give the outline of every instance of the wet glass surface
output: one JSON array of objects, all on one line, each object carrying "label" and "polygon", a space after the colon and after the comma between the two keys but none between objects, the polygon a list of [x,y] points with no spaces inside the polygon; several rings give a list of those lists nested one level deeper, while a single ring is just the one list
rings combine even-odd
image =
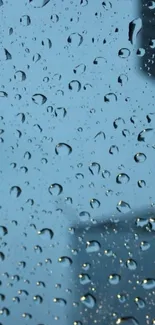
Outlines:
[{"label": "wet glass surface", "polygon": [[115,0],[111,2],[107,1],[79,0],[75,1],[63,0],[27,0],[19,2],[0,0],[0,18],[1,24],[0,43],[1,80],[0,97],[0,236],[0,325],[26,324],[41,325],[92,325],[97,324],[111,325],[115,324],[130,325],[155,324],[155,260],[154,256],[155,242],[155,200],[154,183],[155,149],[154,69],[155,42],[154,31],[155,1]]}]

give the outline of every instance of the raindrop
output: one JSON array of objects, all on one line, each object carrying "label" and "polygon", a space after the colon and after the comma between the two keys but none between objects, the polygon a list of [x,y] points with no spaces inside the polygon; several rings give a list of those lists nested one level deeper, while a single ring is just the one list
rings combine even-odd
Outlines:
[{"label": "raindrop", "polygon": [[88,5],[88,0],[80,0],[80,5],[83,7]]},{"label": "raindrop", "polygon": [[90,281],[90,278],[88,274],[81,274],[79,275],[80,283],[83,285],[90,283],[91,279]]},{"label": "raindrop", "polygon": [[84,64],[79,64],[81,65],[77,65],[73,70],[74,74],[78,74],[79,75],[85,72],[86,70],[86,65]]},{"label": "raindrop", "polygon": [[120,200],[118,204],[117,205],[117,209],[119,212],[126,213],[130,211],[131,209],[130,205],[127,203],[121,200],[121,202]]},{"label": "raindrop", "polygon": [[146,242],[147,241],[142,241],[140,244],[140,249],[143,251],[147,251],[150,247],[150,243]]},{"label": "raindrop", "polygon": [[145,129],[139,133],[137,139],[138,141],[149,142],[150,138],[151,137],[153,136],[155,132],[154,133],[154,129],[150,128],[146,129]]},{"label": "raindrop", "polygon": [[144,279],[142,282],[142,287],[147,290],[151,290],[155,288],[155,279],[153,279],[147,278],[149,279]]},{"label": "raindrop", "polygon": [[20,22],[22,26],[27,26],[31,24],[31,20],[29,16],[28,15],[24,15],[20,18]]},{"label": "raindrop", "polygon": [[77,80],[72,80],[68,85],[69,89],[74,91],[79,92],[81,88],[81,83]]},{"label": "raindrop", "polygon": [[127,83],[128,79],[127,75],[123,74],[121,74],[118,78],[118,83],[122,84],[120,85],[123,86]]},{"label": "raindrop", "polygon": [[124,59],[129,57],[130,55],[130,50],[126,48],[123,48],[119,50],[118,55],[120,58],[124,58]]},{"label": "raindrop", "polygon": [[41,94],[35,94],[32,96],[32,100],[35,104],[39,105],[43,105],[47,100],[46,96],[45,96]]},{"label": "raindrop", "polygon": [[63,192],[63,188],[60,184],[54,183],[53,185],[52,183],[49,187],[49,193],[52,195],[58,196],[59,195]]},{"label": "raindrop", "polygon": [[41,304],[43,302],[43,298],[39,295],[35,295],[33,298],[33,301],[37,304]]},{"label": "raindrop", "polygon": [[86,211],[83,211],[79,213],[79,219],[84,222],[88,221],[90,218],[90,213]]},{"label": "raindrop", "polygon": [[4,309],[3,307],[0,311],[0,317],[1,315],[5,317],[5,316],[9,316],[10,314],[10,310],[9,309],[4,307]]},{"label": "raindrop", "polygon": [[101,131],[98,133],[97,133],[95,137],[94,136],[95,141],[100,140],[101,141],[106,139],[105,133]]},{"label": "raindrop", "polygon": [[33,57],[33,61],[36,63],[37,62],[41,59],[41,55],[38,53],[36,53]]},{"label": "raindrop", "polygon": [[67,42],[72,45],[79,46],[82,44],[83,40],[83,36],[78,33],[73,33],[68,37]]},{"label": "raindrop", "polygon": [[115,145],[112,145],[109,150],[109,153],[113,155],[118,153],[119,152],[119,148]]},{"label": "raindrop", "polygon": [[101,168],[100,164],[99,164],[95,162],[94,162],[90,164],[89,169],[92,175],[97,176],[95,175],[99,174]]},{"label": "raindrop", "polygon": [[130,40],[131,44],[135,44],[136,42],[137,35],[140,31],[142,27],[142,19],[140,18],[136,18],[138,19],[135,19],[129,23],[129,42]]},{"label": "raindrop", "polygon": [[0,301],[4,301],[5,299],[5,295],[1,294],[0,295]]},{"label": "raindrop", "polygon": [[153,9],[155,9],[155,1],[149,1],[148,6],[148,8],[152,10]]},{"label": "raindrop", "polygon": [[118,318],[116,322],[116,324],[125,325],[139,325],[138,321],[136,319],[132,317],[120,317],[122,318]]},{"label": "raindrop", "polygon": [[7,228],[5,226],[1,226],[0,224],[0,237],[1,237],[5,236],[8,232]]},{"label": "raindrop", "polygon": [[108,10],[112,8],[112,5],[110,1],[105,0],[105,1],[102,2],[102,5],[105,10]]},{"label": "raindrop", "polygon": [[17,81],[21,81],[20,82],[25,80],[26,79],[26,75],[25,72],[24,72],[20,70],[18,72],[17,70],[14,76],[14,77]]},{"label": "raindrop", "polygon": [[142,299],[138,297],[137,296],[134,300],[137,306],[137,307],[141,309],[145,307],[145,301]]},{"label": "raindrop", "polygon": [[134,159],[137,163],[141,163],[145,161],[147,157],[146,156],[144,153],[137,153],[134,157]]},{"label": "raindrop", "polygon": [[72,262],[71,258],[67,257],[68,256],[63,256],[64,257],[60,257],[58,260],[58,262],[62,264],[62,266],[67,267],[69,267],[72,263]]},{"label": "raindrop", "polygon": [[65,300],[61,298],[55,298],[54,297],[53,302],[57,304],[61,307],[63,307],[67,304],[66,300]]},{"label": "raindrop", "polygon": [[144,188],[146,186],[146,182],[143,180],[139,180],[137,183],[140,188]]},{"label": "raindrop", "polygon": [[66,116],[67,112],[67,110],[63,107],[57,107],[59,108],[55,109],[55,116],[60,118],[64,118]]},{"label": "raindrop", "polygon": [[123,124],[125,124],[125,123],[124,119],[123,119],[119,117],[120,118],[115,119],[115,120],[113,124],[115,129],[117,129],[119,127],[123,126]]},{"label": "raindrop", "polygon": [[10,193],[14,198],[18,198],[20,195],[22,191],[20,187],[18,186],[13,186],[12,188],[11,186]]},{"label": "raindrop", "polygon": [[126,265],[128,269],[133,271],[134,270],[137,268],[137,263],[132,259],[128,259],[126,263]]},{"label": "raindrop", "polygon": [[5,257],[4,253],[2,252],[0,252],[0,262],[4,261]]},{"label": "raindrop", "polygon": [[53,23],[55,23],[59,21],[59,16],[57,14],[53,14],[53,16],[52,14],[50,18]]},{"label": "raindrop", "polygon": [[29,0],[29,4],[30,2],[34,8],[41,8],[45,6],[45,5],[49,3],[50,0]]},{"label": "raindrop", "polygon": [[52,43],[50,39],[48,38],[44,40],[40,43],[47,48],[49,48],[49,50],[52,46]]},{"label": "raindrop", "polygon": [[0,91],[0,96],[1,98],[8,97],[8,94],[5,92],[4,91]]},{"label": "raindrop", "polygon": [[52,239],[54,234],[52,230],[47,228],[45,228],[39,231],[38,232],[38,233],[42,239],[47,240],[48,240]]},{"label": "raindrop", "polygon": [[4,49],[4,52],[6,60],[11,60],[12,59],[12,55],[10,53],[7,49]]},{"label": "raindrop", "polygon": [[142,57],[144,56],[146,51],[145,50],[144,48],[138,48],[137,53],[136,51],[137,56]]},{"label": "raindrop", "polygon": [[126,295],[122,294],[118,294],[117,297],[120,303],[125,303],[126,301]]},{"label": "raindrop", "polygon": [[100,201],[94,198],[90,200],[90,204],[91,208],[95,209],[100,207]]},{"label": "raindrop", "polygon": [[108,179],[111,175],[111,174],[108,170],[104,170],[102,173],[102,177],[106,179]]},{"label": "raindrop", "polygon": [[85,294],[87,295],[82,296],[80,299],[83,304],[88,308],[93,308],[94,307],[96,303],[96,299],[94,298],[95,297],[89,294]]},{"label": "raindrop", "polygon": [[115,103],[113,102],[117,101],[117,97],[116,94],[112,93],[109,93],[104,96],[104,101],[106,102],[110,102]]},{"label": "raindrop", "polygon": [[117,285],[120,281],[121,279],[120,275],[116,274],[111,274],[109,277],[109,283],[113,285]]},{"label": "raindrop", "polygon": [[86,246],[86,251],[87,253],[91,253],[98,252],[100,249],[100,243],[96,241],[87,241]]},{"label": "raindrop", "polygon": [[124,173],[120,173],[122,174],[118,174],[116,178],[116,182],[119,184],[124,184],[128,183],[130,179],[128,175]]},{"label": "raindrop", "polygon": [[55,150],[56,154],[59,155],[63,156],[71,154],[72,150],[72,147],[67,144],[63,143],[60,143],[56,145]]}]

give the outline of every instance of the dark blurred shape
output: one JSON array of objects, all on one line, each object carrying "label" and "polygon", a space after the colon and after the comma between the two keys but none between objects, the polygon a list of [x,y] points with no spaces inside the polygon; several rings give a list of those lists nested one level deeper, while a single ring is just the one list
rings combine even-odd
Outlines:
[{"label": "dark blurred shape", "polygon": [[139,2],[140,8],[140,17],[142,20],[142,29],[140,33],[141,37],[140,44],[141,42],[140,47],[141,49],[137,51],[137,55],[139,56],[139,62],[141,71],[146,75],[150,77],[155,77],[155,25],[155,1],[141,0],[143,1]]},{"label": "dark blurred shape", "polygon": [[73,295],[72,299],[78,305],[73,309],[72,322],[80,321],[84,324],[123,324],[127,325],[136,324],[147,324],[148,317],[152,320],[154,316],[154,295],[155,281],[154,262],[155,240],[155,213],[154,208],[138,210],[134,214],[130,213],[125,214],[123,219],[112,220],[111,218],[98,222],[94,225],[86,224],[82,227],[81,225],[75,227],[76,231],[71,244],[72,248],[78,252],[76,256],[73,256],[73,277],[72,281]]}]

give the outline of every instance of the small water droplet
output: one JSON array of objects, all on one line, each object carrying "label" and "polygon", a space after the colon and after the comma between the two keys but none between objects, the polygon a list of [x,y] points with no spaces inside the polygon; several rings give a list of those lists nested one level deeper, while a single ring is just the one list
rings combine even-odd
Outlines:
[{"label": "small water droplet", "polygon": [[133,317],[120,317],[122,318],[118,318],[116,322],[116,324],[125,325],[139,325],[138,321]]},{"label": "small water droplet", "polygon": [[154,129],[150,128],[146,128],[148,129],[145,129],[138,134],[137,140],[141,142],[149,142],[150,138],[155,134]]},{"label": "small water droplet", "polygon": [[123,48],[119,50],[118,55],[119,57],[124,59],[129,57],[130,55],[130,50],[127,48]]},{"label": "small water droplet", "polygon": [[85,222],[89,220],[90,218],[90,213],[86,211],[83,211],[79,213],[79,217],[81,221]]},{"label": "small water droplet", "polygon": [[134,159],[137,163],[141,163],[145,161],[147,157],[146,156],[144,153],[137,153],[134,157]]},{"label": "small water droplet", "polygon": [[32,101],[36,104],[38,105],[42,105],[47,101],[47,97],[45,95],[41,94],[34,94],[32,97]]},{"label": "small water droplet", "polygon": [[89,169],[91,173],[91,174],[97,176],[95,175],[99,174],[100,170],[101,169],[100,164],[99,164],[95,162],[94,162],[90,164]]},{"label": "small water droplet", "polygon": [[150,247],[150,243],[146,242],[147,241],[143,241],[140,243],[140,247],[142,251],[147,251]]},{"label": "small water droplet", "polygon": [[144,279],[142,282],[142,287],[147,290],[151,290],[155,288],[155,279],[153,279],[147,278],[149,279]]},{"label": "small water droplet", "polygon": [[67,40],[67,42],[73,46],[73,45],[76,46],[80,46],[82,44],[83,40],[83,36],[78,33],[74,33],[70,34],[70,35]]},{"label": "small water droplet", "polygon": [[52,195],[58,196],[59,195],[63,192],[63,188],[60,184],[54,183],[53,185],[52,183],[49,187],[49,193]]},{"label": "small water droplet", "polygon": [[131,44],[135,44],[136,42],[137,35],[140,31],[142,27],[142,20],[141,18],[137,18],[133,20],[129,23],[129,42],[130,40]]},{"label": "small water droplet", "polygon": [[70,258],[66,256],[63,256],[59,258],[58,261],[58,262],[62,264],[63,265],[61,266],[68,267],[72,264],[72,262],[71,258]]},{"label": "small water droplet", "polygon": [[109,283],[113,285],[117,285],[120,281],[121,279],[120,275],[116,274],[111,274],[109,277]]},{"label": "small water droplet", "polygon": [[145,307],[145,301],[142,299],[138,297],[137,296],[134,300],[137,306],[137,307],[141,309]]},{"label": "small water droplet", "polygon": [[61,307],[63,307],[67,304],[66,300],[65,300],[61,298],[55,298],[54,297],[53,302],[57,304]]},{"label": "small water droplet", "polygon": [[50,0],[29,0],[29,4],[30,2],[34,8],[41,8],[45,6],[45,5],[49,3]]},{"label": "small water droplet", "polygon": [[128,183],[130,179],[128,175],[124,173],[120,173],[122,174],[118,174],[116,178],[116,182],[119,184],[124,184]]},{"label": "small water droplet", "polygon": [[5,236],[8,232],[7,228],[5,226],[1,226],[0,224],[0,237],[1,237]]},{"label": "small water droplet", "polygon": [[132,259],[128,259],[126,263],[127,268],[130,270],[135,270],[137,267],[137,263]]}]

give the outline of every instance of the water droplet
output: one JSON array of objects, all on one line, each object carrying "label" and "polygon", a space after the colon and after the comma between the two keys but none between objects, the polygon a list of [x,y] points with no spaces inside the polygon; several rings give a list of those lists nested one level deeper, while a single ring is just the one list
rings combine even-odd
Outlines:
[{"label": "water droplet", "polygon": [[98,200],[94,198],[90,200],[90,204],[91,208],[96,209],[100,207],[100,203],[99,200]]},{"label": "water droplet", "polygon": [[118,153],[119,152],[119,148],[115,145],[112,145],[109,150],[109,153],[113,155]]},{"label": "water droplet", "polygon": [[0,98],[8,97],[8,94],[6,92],[2,91],[0,91]]},{"label": "water droplet", "polygon": [[155,134],[154,129],[150,128],[146,129],[145,129],[139,133],[137,139],[138,141],[149,142],[150,138]]},{"label": "water droplet", "polygon": [[22,26],[27,26],[31,24],[31,20],[29,16],[28,15],[24,15],[20,18],[20,22]]},{"label": "water droplet", "polygon": [[86,246],[86,251],[87,253],[91,253],[98,252],[100,249],[100,243],[96,241],[87,241]]},{"label": "water droplet", "polygon": [[25,80],[26,79],[26,75],[24,71],[19,70],[18,72],[17,70],[14,76],[15,79],[20,82]]},{"label": "water droplet", "polygon": [[56,14],[52,14],[50,18],[52,22],[53,23],[57,23],[59,20],[59,16]]},{"label": "water droplet", "polygon": [[73,33],[68,37],[67,42],[70,44],[76,46],[80,46],[82,44],[83,40],[83,36],[78,33]]},{"label": "water droplet", "polygon": [[81,274],[79,275],[80,283],[83,285],[87,284],[91,281],[89,275],[87,274]]},{"label": "water droplet", "polygon": [[116,94],[112,93],[109,93],[104,96],[104,100],[105,102],[109,102],[113,103],[118,100],[117,99],[117,98]]},{"label": "water droplet", "polygon": [[72,263],[72,262],[71,258],[67,257],[68,256],[63,256],[64,257],[60,257],[58,260],[58,262],[62,264],[62,266],[67,267],[69,267]]},{"label": "water droplet", "polygon": [[0,224],[0,237],[1,237],[5,236],[8,232],[7,228],[5,226],[1,226]]},{"label": "water droplet", "polygon": [[4,253],[2,252],[0,252],[0,262],[4,261],[5,257]]},{"label": "water droplet", "polygon": [[35,104],[39,105],[43,105],[47,100],[46,96],[45,96],[41,94],[35,94],[32,96],[32,100]]},{"label": "water droplet", "polygon": [[88,5],[88,0],[80,0],[80,5],[83,7]]},{"label": "water droplet", "polygon": [[90,218],[90,213],[86,211],[83,211],[79,213],[79,217],[81,221],[85,222],[89,220]]},{"label": "water droplet", "polygon": [[119,117],[120,118],[115,119],[114,123],[113,124],[115,129],[119,128],[117,127],[122,127],[125,123],[124,119],[123,119]]},{"label": "water droplet", "polygon": [[81,83],[77,80],[72,80],[68,85],[69,89],[73,91],[79,92],[81,88]]},{"label": "water droplet", "polygon": [[113,285],[117,285],[120,281],[121,279],[120,275],[116,274],[113,274],[109,276],[109,283]]},{"label": "water droplet", "polygon": [[54,298],[53,301],[55,303],[62,307],[63,307],[67,304],[66,300],[65,300],[61,298]]},{"label": "water droplet", "polygon": [[137,267],[137,263],[132,259],[128,259],[126,263],[127,268],[130,270],[135,270]]},{"label": "water droplet", "polygon": [[41,59],[41,55],[38,53],[36,53],[33,57],[33,61],[36,63],[37,62]]},{"label": "water droplet", "polygon": [[119,50],[118,55],[119,57],[124,59],[129,57],[130,55],[130,50],[127,48],[123,48]]},{"label": "water droplet", "polygon": [[140,188],[144,188],[146,186],[146,182],[143,180],[139,180],[137,183]]},{"label": "water droplet", "polygon": [[137,296],[134,300],[137,306],[137,307],[141,309],[145,307],[145,301],[142,299],[138,297]]},{"label": "water droplet", "polygon": [[[120,85],[123,86],[127,83],[128,79],[127,75],[123,74],[121,74],[118,78],[118,83],[122,84]],[[121,119],[121,118],[120,117],[120,119]],[[122,118],[122,120],[123,120],[123,119]]]},{"label": "water droplet", "polygon": [[130,179],[128,175],[124,173],[120,173],[122,174],[118,174],[116,178],[116,182],[119,184],[124,184],[128,183]]},{"label": "water droplet", "polygon": [[47,228],[45,228],[39,231],[38,232],[38,233],[42,239],[47,240],[51,240],[52,239],[54,234],[52,230]]},{"label": "water droplet", "polygon": [[144,48],[138,48],[137,53],[136,51],[137,56],[142,57],[144,56],[146,52]]},{"label": "water droplet", "polygon": [[111,174],[108,170],[104,170],[102,173],[102,177],[106,179],[108,179],[111,175]]},{"label": "water droplet", "polygon": [[30,2],[34,8],[41,8],[45,6],[45,5],[49,3],[50,0],[29,0],[29,4]]},{"label": "water droplet", "polygon": [[42,40],[41,45],[42,43],[42,46],[46,47],[44,48],[49,48],[49,50],[52,46],[52,43],[50,39],[48,38],[44,39],[46,40]]},{"label": "water droplet", "polygon": [[136,42],[137,35],[140,31],[142,27],[142,20],[141,18],[137,18],[135,19],[129,23],[129,42],[130,40],[131,44],[135,44]]},{"label": "water droplet", "polygon": [[92,164],[91,162],[89,169],[92,175],[97,176],[95,175],[99,174],[100,170],[101,169],[100,164],[99,164],[95,162],[93,162]]},{"label": "water droplet", "polygon": [[77,66],[73,69],[73,71],[74,73],[79,75],[85,72],[86,70],[86,65],[85,64],[81,64]]},{"label": "water droplet", "polygon": [[14,198],[18,198],[21,194],[22,191],[20,187],[18,186],[13,186],[12,188],[11,186],[10,193]]},{"label": "water droplet", "polygon": [[147,157],[146,156],[144,153],[137,153],[134,157],[134,159],[137,163],[141,163],[145,161]]},{"label": "water droplet", "polygon": [[148,8],[152,10],[153,9],[155,9],[155,1],[149,1],[148,4]]},{"label": "water droplet", "polygon": [[95,141],[99,140],[98,141],[100,140],[101,141],[106,139],[105,133],[101,131],[99,133],[98,132],[94,138]]},{"label": "water droplet", "polygon": [[119,301],[119,302],[124,303],[126,302],[126,295],[122,294],[118,294],[117,297]]},{"label": "water droplet", "polygon": [[116,322],[116,324],[125,325],[139,325],[138,321],[136,319],[132,317],[120,317],[122,318],[118,318]]},{"label": "water droplet", "polygon": [[55,109],[55,116],[60,118],[64,118],[66,116],[67,112],[67,110],[63,107],[57,107],[59,108]]},{"label": "water droplet", "polygon": [[87,294],[83,296],[82,295],[81,299],[80,299],[83,304],[88,308],[93,308],[94,307],[96,303],[96,299],[94,298],[95,297],[89,294]]},{"label": "water droplet", "polygon": [[144,279],[142,282],[142,287],[147,290],[151,290],[155,288],[155,279],[153,279],[147,278],[149,279]]},{"label": "water droplet", "polygon": [[1,315],[5,317],[10,315],[10,310],[9,309],[4,307],[4,309],[3,307],[0,311],[0,317]]},{"label": "water droplet", "polygon": [[102,5],[105,10],[108,10],[112,8],[112,5],[110,1],[105,0],[105,1],[102,2]]},{"label": "water droplet", "polygon": [[37,304],[41,304],[43,302],[43,298],[39,295],[35,295],[33,298],[33,301]]},{"label": "water droplet", "polygon": [[129,212],[131,208],[129,204],[121,200],[121,201],[118,202],[117,206],[117,210],[120,212],[125,213]]},{"label": "water droplet", "polygon": [[56,154],[59,155],[63,156],[71,154],[72,150],[72,147],[67,144],[63,143],[60,143],[56,145],[55,150]]},{"label": "water droplet", "polygon": [[146,242],[147,241],[143,241],[140,243],[140,247],[142,251],[147,251],[150,247],[150,243]]},{"label": "water droplet", "polygon": [[52,195],[58,196],[59,195],[63,192],[63,188],[60,184],[54,183],[53,185],[52,183],[49,187],[49,193]]}]

